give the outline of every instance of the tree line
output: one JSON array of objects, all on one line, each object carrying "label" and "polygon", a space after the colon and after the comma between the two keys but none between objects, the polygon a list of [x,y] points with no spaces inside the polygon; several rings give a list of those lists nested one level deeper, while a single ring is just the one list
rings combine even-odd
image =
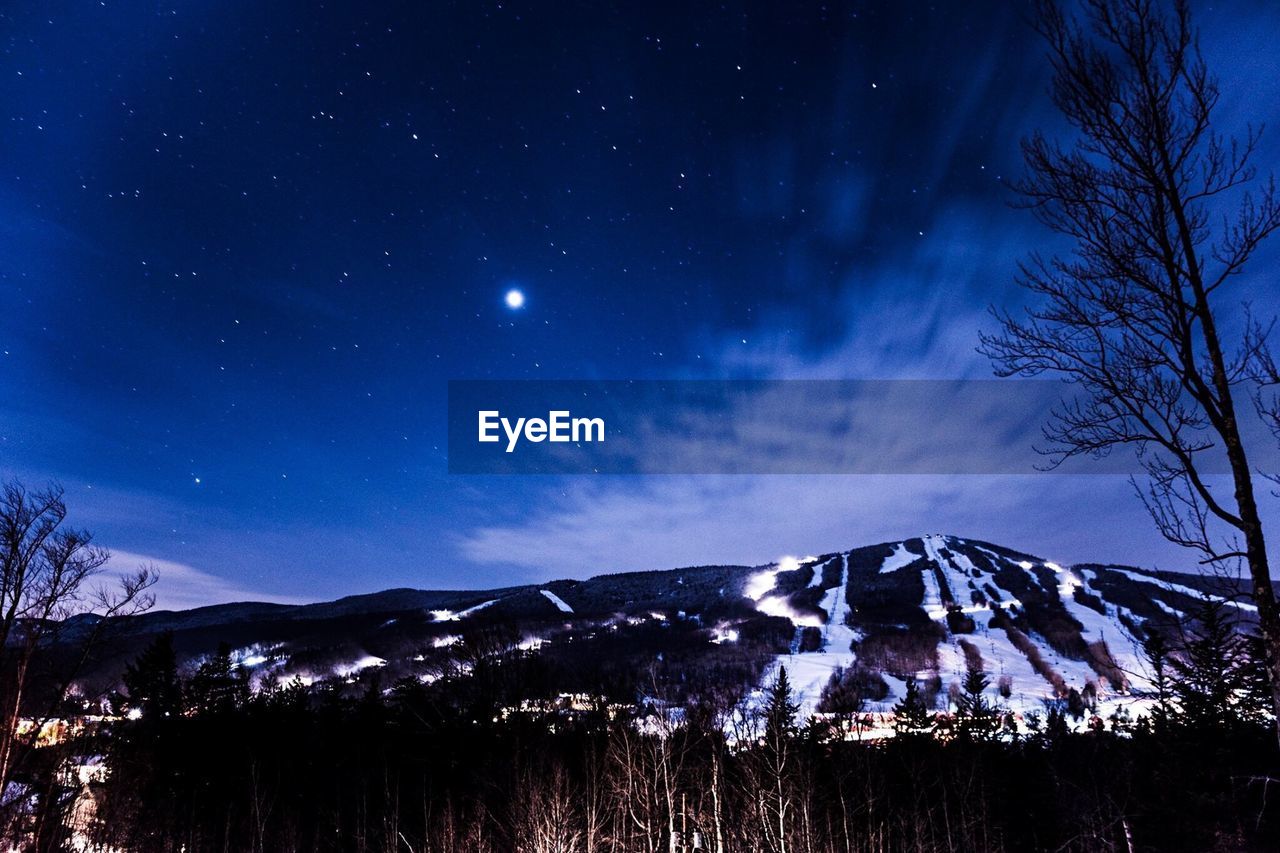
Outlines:
[{"label": "tree line", "polygon": [[[1080,850],[1273,849],[1280,841],[1280,809],[1266,797],[1280,756],[1272,735],[1265,665],[1217,605],[1208,601],[1184,638],[1151,633],[1145,645],[1154,677],[1149,714],[1083,726],[1088,714],[1053,700],[1015,729],[1009,714],[990,699],[988,673],[972,665],[950,716],[924,702],[919,682],[910,678],[895,710],[895,736],[870,742],[836,717],[802,720],[784,667],[757,703],[722,695],[693,696],[682,704],[599,705],[574,713],[547,709],[511,715],[506,691],[460,693],[410,680],[353,691],[343,682],[248,685],[224,647],[183,679],[168,635],[161,635],[126,668],[121,708],[130,717],[35,753],[52,783],[38,786],[24,825],[31,850],[89,849],[151,851],[646,851]],[[87,784],[69,777],[66,768],[100,762],[109,772]]]}]

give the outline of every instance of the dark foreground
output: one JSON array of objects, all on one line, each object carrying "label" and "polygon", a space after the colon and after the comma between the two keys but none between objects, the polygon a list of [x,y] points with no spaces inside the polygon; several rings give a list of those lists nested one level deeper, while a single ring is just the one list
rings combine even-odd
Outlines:
[{"label": "dark foreground", "polygon": [[677,726],[608,709],[503,713],[493,707],[441,704],[429,690],[408,686],[355,699],[321,695],[297,686],[186,714],[155,715],[112,725],[60,747],[44,747],[29,768],[65,759],[67,749],[103,755],[110,770],[100,782],[49,790],[25,826],[34,849],[57,850],[77,842],[133,851],[652,851],[700,849],[731,851],[1137,851],[1280,850],[1280,790],[1267,790],[1280,765],[1274,733],[1264,726],[1236,721],[1211,727],[1191,721],[1142,722],[1119,732],[1067,733],[1064,718],[1052,713],[1030,736],[1000,736],[996,719],[961,721],[944,739],[918,732],[871,744],[834,739],[830,724],[798,727],[784,696],[774,695],[749,745],[732,747],[723,734],[724,717],[706,706],[690,708]]}]

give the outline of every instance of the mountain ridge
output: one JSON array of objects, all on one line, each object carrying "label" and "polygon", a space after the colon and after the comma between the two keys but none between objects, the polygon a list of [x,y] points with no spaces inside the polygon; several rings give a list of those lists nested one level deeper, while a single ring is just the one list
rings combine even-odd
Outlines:
[{"label": "mountain ridge", "polygon": [[[506,649],[540,672],[537,692],[606,692],[621,700],[645,694],[642,673],[676,702],[702,689],[729,689],[749,698],[787,666],[804,713],[887,710],[904,692],[906,679],[917,678],[936,707],[944,707],[968,665],[988,671],[992,702],[1025,712],[1049,701],[1070,701],[1112,710],[1140,703],[1147,684],[1138,644],[1148,630],[1169,630],[1209,600],[1230,608],[1246,630],[1254,615],[1246,590],[1224,578],[1097,563],[1064,566],[1018,549],[954,535],[927,535],[753,566],[713,565],[613,573],[480,590],[421,590],[404,587],[301,605],[242,602],[143,614],[125,624],[125,655],[134,654],[153,636],[171,631],[180,657],[194,663],[224,642],[234,648],[236,664],[259,684],[326,681],[343,686],[412,682],[457,687],[481,650]],[[114,673],[105,664],[98,674],[108,682]]]}]

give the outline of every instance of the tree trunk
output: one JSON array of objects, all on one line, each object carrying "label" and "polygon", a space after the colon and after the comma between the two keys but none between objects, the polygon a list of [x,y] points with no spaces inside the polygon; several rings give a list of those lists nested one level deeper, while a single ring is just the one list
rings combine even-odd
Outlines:
[{"label": "tree trunk", "polygon": [[1214,315],[1209,304],[1209,294],[1201,274],[1201,266],[1183,198],[1177,192],[1168,152],[1162,147],[1162,167],[1169,186],[1171,207],[1176,222],[1188,280],[1195,298],[1194,310],[1201,322],[1201,328],[1211,368],[1211,378],[1222,423],[1215,425],[1222,438],[1232,473],[1238,522],[1236,526],[1244,537],[1246,558],[1252,583],[1254,602],[1258,609],[1260,630],[1263,636],[1277,738],[1280,739],[1280,618],[1270,574],[1264,535],[1252,483],[1252,473],[1240,433],[1228,370]]}]

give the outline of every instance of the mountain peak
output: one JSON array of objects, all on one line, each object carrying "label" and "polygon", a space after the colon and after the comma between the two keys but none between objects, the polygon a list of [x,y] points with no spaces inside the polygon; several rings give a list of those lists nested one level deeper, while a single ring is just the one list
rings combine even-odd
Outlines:
[{"label": "mountain peak", "polygon": [[988,673],[990,701],[1024,713],[1050,701],[1079,701],[1107,714],[1141,701],[1148,682],[1138,645],[1145,634],[1195,613],[1207,596],[1247,622],[1256,612],[1237,590],[1217,579],[1170,575],[1105,564],[1062,565],[1016,549],[953,534],[929,534],[814,556],[786,558],[756,567],[726,565],[616,574],[489,590],[391,590],[305,606],[240,604],[137,617],[132,624],[134,647],[159,631],[173,630],[179,651],[197,658],[222,641],[237,646],[242,664],[259,680],[330,679],[353,683],[374,675],[357,662],[377,659],[377,676],[387,683],[405,677],[433,683],[458,677],[457,656],[474,654],[480,641],[538,657],[554,674],[555,686],[582,691],[643,689],[641,677],[659,677],[672,656],[684,662],[666,686],[674,700],[699,687],[688,673],[703,668],[739,688],[759,688],[785,665],[805,713],[887,710],[902,697],[907,679],[917,680],[934,706],[942,709],[970,666]]}]

